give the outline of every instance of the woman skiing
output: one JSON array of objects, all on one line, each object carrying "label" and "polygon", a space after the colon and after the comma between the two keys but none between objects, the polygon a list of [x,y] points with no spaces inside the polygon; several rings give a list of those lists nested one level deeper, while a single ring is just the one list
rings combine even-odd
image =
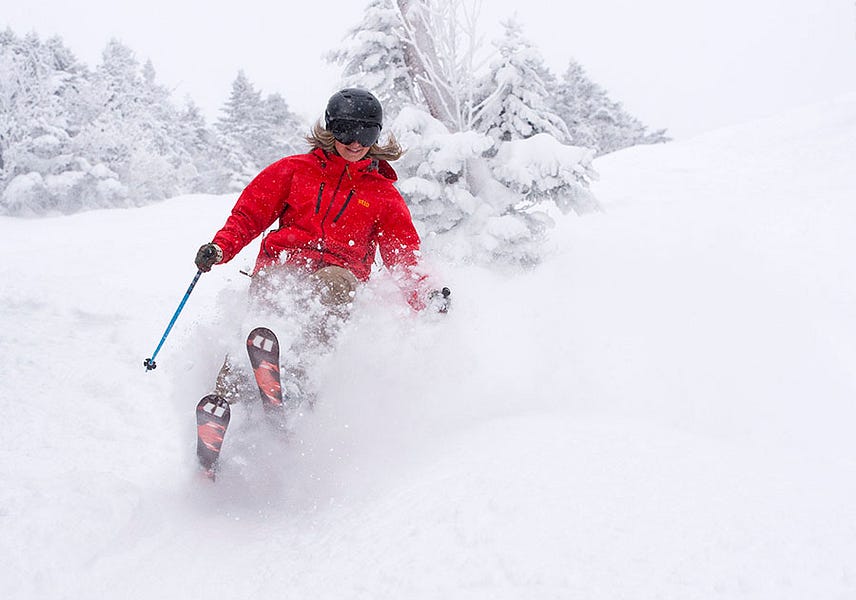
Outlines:
[{"label": "woman skiing", "polygon": [[345,89],[333,95],[327,105],[324,128],[318,123],[307,140],[313,148],[309,153],[284,158],[263,170],[243,191],[225,224],[210,242],[199,249],[195,263],[205,273],[214,265],[227,262],[277,220],[280,226],[264,237],[253,274],[261,276],[282,267],[309,275],[317,272],[322,280],[335,282],[335,290],[343,288],[352,293],[358,282],[368,280],[377,248],[386,267],[399,270],[412,285],[407,299],[415,309],[422,309],[426,302],[424,276],[417,273],[420,241],[403,198],[393,185],[397,177],[389,162],[397,159],[404,153],[393,138],[382,146],[377,144],[382,127],[382,106],[371,93],[360,89]]},{"label": "woman skiing", "polygon": [[[276,297],[297,287],[309,290],[329,312],[308,328],[300,345],[326,343],[331,335],[328,316],[345,317],[359,283],[368,280],[378,250],[385,266],[394,272],[411,306],[418,311],[431,304],[442,313],[449,309],[449,288],[435,289],[418,269],[420,241],[403,198],[394,186],[397,176],[390,164],[404,153],[392,136],[383,146],[378,143],[383,124],[382,104],[369,92],[359,89],[343,89],[328,99],[323,128],[319,121],[307,139],[312,148],[310,152],[281,159],[264,169],[243,191],[222,228],[199,249],[194,263],[205,273],[215,265],[228,262],[272,224],[279,226],[263,237],[254,270],[251,291],[254,300],[271,305]],[[216,393],[227,399],[238,390],[229,380],[232,369],[228,357],[218,377]],[[262,388],[261,372],[253,364],[258,384]]]}]

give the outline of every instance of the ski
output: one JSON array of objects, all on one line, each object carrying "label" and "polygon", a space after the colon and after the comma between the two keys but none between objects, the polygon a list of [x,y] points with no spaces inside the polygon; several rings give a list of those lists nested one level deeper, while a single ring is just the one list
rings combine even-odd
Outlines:
[{"label": "ski", "polygon": [[197,429],[197,455],[203,474],[210,479],[215,479],[219,456],[223,441],[230,419],[230,405],[223,397],[213,394],[204,397],[197,405],[196,411]]},{"label": "ski", "polygon": [[279,344],[276,336],[269,328],[259,327],[250,332],[247,339],[247,348],[249,357],[265,410],[269,411],[278,410],[283,407],[283,402],[279,360]]}]

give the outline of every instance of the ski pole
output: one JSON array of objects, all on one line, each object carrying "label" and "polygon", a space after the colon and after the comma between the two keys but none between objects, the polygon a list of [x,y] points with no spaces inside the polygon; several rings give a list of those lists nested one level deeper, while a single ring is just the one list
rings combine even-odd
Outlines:
[{"label": "ski pole", "polygon": [[160,350],[183,308],[196,284],[202,274],[202,270],[198,270],[179,305],[167,327],[157,347],[151,357],[144,360],[144,365],[147,371],[153,370],[157,366],[154,359]]}]

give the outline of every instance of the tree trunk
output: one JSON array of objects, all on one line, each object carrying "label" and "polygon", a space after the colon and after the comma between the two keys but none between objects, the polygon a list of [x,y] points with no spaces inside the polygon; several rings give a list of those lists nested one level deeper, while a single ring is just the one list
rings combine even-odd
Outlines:
[{"label": "tree trunk", "polygon": [[430,7],[426,4],[431,0],[396,0],[404,26],[405,36],[403,40],[405,63],[413,79],[419,87],[431,115],[445,125],[452,131],[457,131],[459,127],[457,116],[453,112],[455,104],[454,100],[449,92],[447,82],[441,80],[442,72],[426,14]]}]

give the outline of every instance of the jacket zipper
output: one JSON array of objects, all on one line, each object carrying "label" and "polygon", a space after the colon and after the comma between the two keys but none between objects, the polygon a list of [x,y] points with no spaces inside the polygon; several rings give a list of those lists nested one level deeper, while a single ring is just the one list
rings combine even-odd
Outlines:
[{"label": "jacket zipper", "polygon": [[343,205],[337,214],[334,218],[332,222],[336,223],[342,215],[352,198],[356,191],[352,189],[349,193]]},{"label": "jacket zipper", "polygon": [[325,182],[321,182],[316,202],[316,210],[315,212],[317,215],[320,211],[321,204],[323,192],[325,186]]},{"label": "jacket zipper", "polygon": [[343,170],[339,178],[331,198],[324,215],[322,219],[322,226],[328,215],[331,208],[334,203],[343,179],[347,171],[347,165]]},{"label": "jacket zipper", "polygon": [[[324,247],[324,242],[326,235],[324,223],[334,202],[343,179],[347,171],[347,164],[343,170],[339,178],[329,203],[320,224],[321,230],[321,240],[319,240],[319,247],[318,249],[323,251]],[[319,210],[320,208],[320,202],[319,204]]]}]

